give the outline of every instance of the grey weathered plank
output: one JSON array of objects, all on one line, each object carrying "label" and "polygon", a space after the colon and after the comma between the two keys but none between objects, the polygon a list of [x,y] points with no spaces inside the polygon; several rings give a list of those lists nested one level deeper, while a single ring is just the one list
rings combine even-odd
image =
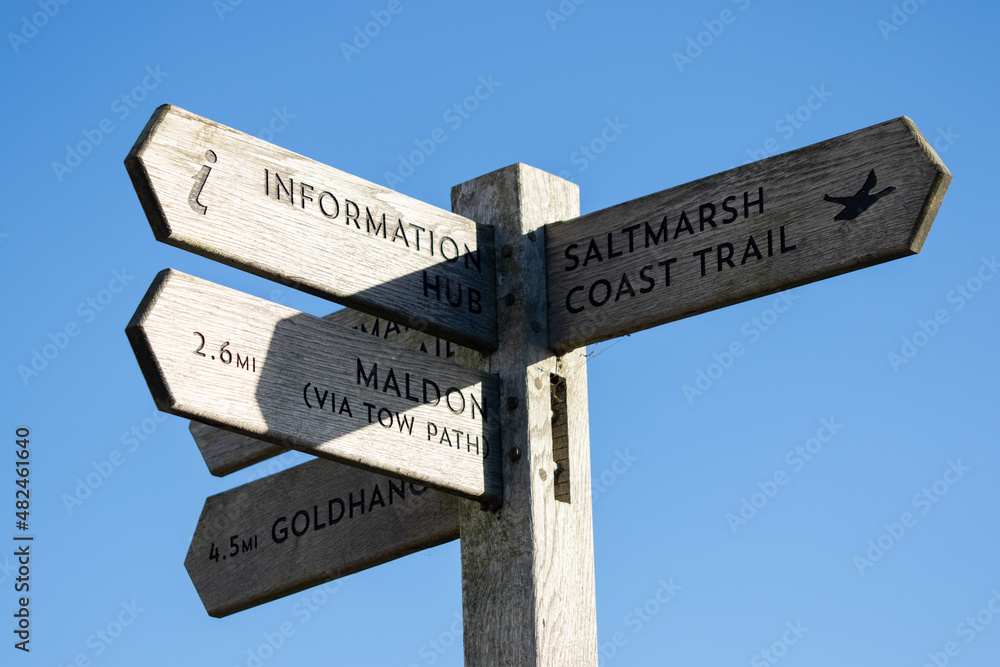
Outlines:
[{"label": "grey weathered plank", "polygon": [[316,460],[207,498],[185,561],[186,568],[209,615],[222,617],[412,553],[459,538],[458,497],[325,460]]},{"label": "grey weathered plank", "polygon": [[[324,317],[323,319],[413,348],[440,358],[445,358],[475,368],[485,368],[485,358],[483,354],[437,337],[349,308],[344,308]],[[195,421],[190,423],[190,431],[211,473],[217,476],[223,476],[278,455],[288,450],[283,447]]]},{"label": "grey weathered plank", "polygon": [[[952,176],[911,121],[904,117],[575,218],[551,224],[546,227],[549,341],[554,350],[563,350],[611,338],[915,253],[920,251]],[[872,172],[878,181],[869,189],[872,196],[894,187],[863,210],[853,210],[823,197],[850,197],[859,192]]]},{"label": "grey weathered plank", "polygon": [[500,502],[498,389],[495,376],[444,360],[230,289],[168,269],[157,276],[125,331],[159,409],[281,445],[488,502]]},{"label": "grey weathered plank", "polygon": [[124,162],[157,240],[169,243],[285,284],[485,351],[496,348],[493,251],[491,228],[304,157],[170,105],[162,105],[154,113]]},{"label": "grey weathered plank", "polygon": [[[598,665],[587,399],[586,357],[582,348],[556,358],[547,347],[544,274],[544,223],[574,216],[579,212],[578,188],[574,184],[520,163],[455,187],[452,193],[453,208],[461,214],[495,222],[498,247],[498,327],[500,347],[490,358],[490,369],[499,374],[504,392],[502,429],[504,504],[497,512],[482,512],[476,503],[462,503],[461,527],[463,579],[464,646],[467,665],[592,666]],[[553,449],[553,430],[558,431],[559,448]],[[553,398],[552,386],[560,387]]]},{"label": "grey weathered plank", "polygon": [[211,474],[217,476],[224,476],[286,452],[286,448],[244,435],[193,420],[189,423],[189,430]]}]

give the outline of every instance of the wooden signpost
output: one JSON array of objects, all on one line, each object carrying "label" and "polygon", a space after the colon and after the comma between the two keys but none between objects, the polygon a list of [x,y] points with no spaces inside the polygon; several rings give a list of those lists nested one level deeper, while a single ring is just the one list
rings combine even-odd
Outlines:
[{"label": "wooden signpost", "polygon": [[[485,368],[486,357],[479,352],[405,326],[348,308],[344,308],[322,318],[332,322],[439,357],[475,368]],[[217,476],[224,476],[287,451],[284,447],[222,429],[197,421],[191,421],[190,431],[211,473]]]},{"label": "wooden signpost", "polygon": [[[213,474],[224,474],[292,447],[365,470],[319,460],[207,499],[186,565],[210,615],[225,615],[447,540],[461,535],[465,658],[468,665],[598,665],[585,345],[919,252],[952,176],[910,120],[902,118],[579,217],[577,186],[520,163],[454,187],[450,214],[173,107],[159,108],[125,161],[156,238],[409,326],[392,332],[421,352],[396,344],[351,313],[332,315],[351,329],[170,270],[159,274],[126,330],[159,409],[199,421],[191,428]],[[473,368],[448,361],[421,331],[473,348],[455,353]]]},{"label": "wooden signpost", "polygon": [[458,499],[454,496],[330,461],[316,460],[207,498],[184,564],[210,616],[225,616],[459,537]]},{"label": "wooden signpost", "polygon": [[463,503],[460,528],[462,553],[464,642],[466,665],[598,665],[586,362],[583,347],[557,356],[547,347],[548,334],[545,312],[545,223],[575,217],[579,211],[579,188],[573,183],[519,163],[455,187],[452,192],[453,208],[475,219],[496,220],[498,291],[504,302],[498,309],[499,350],[490,356],[490,368],[500,376],[505,396],[501,438],[505,453],[503,460],[503,506],[495,513],[481,512],[473,503]]},{"label": "wooden signpost", "polygon": [[910,120],[904,117],[546,227],[549,343],[557,351],[600,341],[919,252],[952,176]]},{"label": "wooden signpost", "polygon": [[260,299],[168,269],[157,277],[125,330],[159,409],[217,425],[294,449],[447,490],[486,503],[498,503],[501,499],[499,473],[499,399],[496,379],[489,374],[444,360]]},{"label": "wooden signpost", "polygon": [[302,290],[486,351],[496,349],[494,257],[491,228],[314,161],[168,104],[157,109],[124,162],[157,239]]}]

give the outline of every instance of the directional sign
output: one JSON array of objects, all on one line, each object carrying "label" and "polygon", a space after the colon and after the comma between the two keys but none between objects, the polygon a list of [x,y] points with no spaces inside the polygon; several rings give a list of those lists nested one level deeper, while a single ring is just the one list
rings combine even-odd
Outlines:
[{"label": "directional sign", "polygon": [[207,499],[184,564],[209,615],[219,618],[459,537],[459,509],[456,497],[400,480],[318,459]]},{"label": "directional sign", "polygon": [[168,269],[157,276],[125,331],[159,409],[287,447],[446,490],[485,502],[496,503],[501,499],[498,383],[494,375],[444,360],[255,297]]},{"label": "directional sign", "polygon": [[[484,355],[473,350],[425,333],[352,309],[344,308],[322,318],[329,321],[442,358],[448,359],[475,368],[485,368],[486,359]],[[217,476],[224,476],[287,451],[285,448],[195,421],[190,423],[190,431],[211,473]]]},{"label": "directional sign", "polygon": [[952,176],[911,121],[904,117],[546,227],[549,345],[560,352],[916,253],[920,250]]},{"label": "directional sign", "polygon": [[286,452],[286,448],[251,437],[192,420],[188,428],[212,475],[224,476]]},{"label": "directional sign", "polygon": [[332,168],[170,105],[159,106],[124,162],[156,238],[279,282],[483,350],[496,349],[496,306],[492,228]]}]

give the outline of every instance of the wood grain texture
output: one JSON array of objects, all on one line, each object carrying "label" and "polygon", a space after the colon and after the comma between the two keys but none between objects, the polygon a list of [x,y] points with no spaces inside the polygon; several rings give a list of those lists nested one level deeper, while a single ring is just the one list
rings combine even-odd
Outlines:
[{"label": "wood grain texture", "polygon": [[318,459],[206,499],[184,564],[209,615],[219,618],[455,539],[459,537],[458,497],[370,472]]},{"label": "wood grain texture", "polygon": [[482,350],[496,349],[492,230],[475,222],[304,157],[168,104],[157,109],[124,162],[157,239],[325,298]]},{"label": "wood grain texture", "polygon": [[[475,368],[485,368],[486,357],[481,353],[420,331],[349,308],[344,308],[324,317],[323,319],[442,358]],[[216,476],[223,476],[278,455],[288,450],[283,447],[195,421],[190,423],[190,431],[211,473]]]},{"label": "wood grain texture", "polygon": [[211,474],[217,476],[224,476],[279,455],[289,450],[278,445],[196,421],[190,421],[189,430]]},{"label": "wood grain texture", "polygon": [[[952,176],[910,120],[904,117],[572,219],[556,222],[546,227],[549,343],[557,351],[593,343],[915,253],[920,251]],[[825,198],[853,200],[851,207]],[[872,172],[876,181],[863,193]]]},{"label": "wood grain texture", "polygon": [[[544,236],[544,223],[579,214],[578,187],[569,182],[520,163],[455,187],[452,193],[453,210],[493,224],[500,253],[497,259],[499,349],[490,357],[490,370],[500,376],[504,397],[502,421],[504,504],[497,512],[483,512],[476,503],[463,503],[461,521],[463,580],[464,646],[467,665],[565,666],[596,666],[598,661],[585,354],[581,348],[556,358],[547,347]],[[560,496],[572,498],[568,503],[556,499],[556,466],[553,445],[553,420],[565,436],[560,456],[568,458],[569,489],[561,483]],[[552,375],[564,378],[566,415],[552,415]],[[514,447],[521,453],[515,461],[509,455]],[[517,400],[513,411],[506,401]],[[514,295],[508,306],[505,295]]]},{"label": "wood grain texture", "polygon": [[444,360],[230,289],[168,269],[157,276],[125,331],[159,409],[294,449],[489,502],[500,502],[498,389],[495,376]]}]

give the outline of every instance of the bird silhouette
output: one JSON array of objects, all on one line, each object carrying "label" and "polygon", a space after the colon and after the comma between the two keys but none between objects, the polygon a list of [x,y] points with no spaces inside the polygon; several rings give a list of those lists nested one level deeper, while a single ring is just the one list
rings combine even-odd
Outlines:
[{"label": "bird silhouette", "polygon": [[845,208],[835,216],[834,220],[854,220],[881,198],[893,192],[896,187],[888,187],[876,193],[870,193],[877,181],[875,171],[871,170],[863,186],[853,196],[843,197],[833,197],[824,194],[824,200],[841,205]]}]

